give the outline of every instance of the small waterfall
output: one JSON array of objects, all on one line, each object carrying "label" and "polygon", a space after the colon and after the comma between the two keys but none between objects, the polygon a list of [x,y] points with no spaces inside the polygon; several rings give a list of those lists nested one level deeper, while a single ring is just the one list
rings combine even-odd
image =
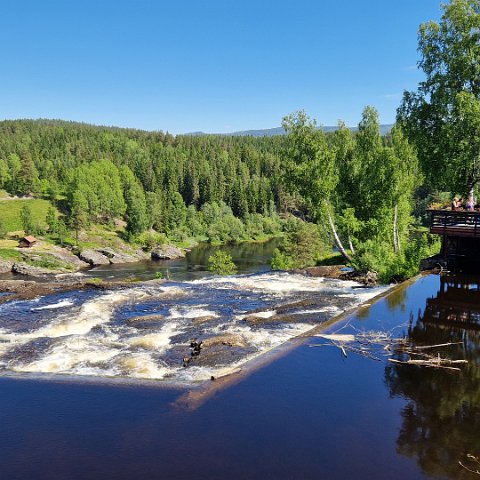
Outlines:
[{"label": "small waterfall", "polygon": [[113,377],[179,381],[199,381],[229,373],[243,364],[340,313],[378,294],[382,288],[357,291],[355,283],[274,272],[258,274],[208,278],[182,282],[171,282],[157,285],[150,283],[107,293],[75,292],[53,295],[36,300],[7,303],[0,306],[0,374],[57,374],[87,377]]}]

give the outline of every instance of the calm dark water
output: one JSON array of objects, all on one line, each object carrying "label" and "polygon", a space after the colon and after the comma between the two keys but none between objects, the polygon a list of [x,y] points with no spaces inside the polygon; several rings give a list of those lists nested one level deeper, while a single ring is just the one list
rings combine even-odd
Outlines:
[{"label": "calm dark water", "polygon": [[444,280],[432,275],[421,278],[411,285],[395,292],[332,328],[343,333],[377,330],[408,336],[412,343],[421,345],[463,340],[462,345],[447,348],[448,356],[466,358],[471,362],[459,373],[392,364],[350,354],[345,359],[336,347],[310,348],[326,342],[320,338],[313,338],[236,384],[224,389],[189,411],[174,404],[185,392],[177,389],[47,382],[0,378],[0,474],[5,479],[271,479],[366,479],[477,478],[457,465],[467,453],[478,455],[480,451],[480,412],[479,327],[480,308],[478,280],[457,278]]},{"label": "calm dark water", "polygon": [[156,273],[160,272],[164,278],[171,278],[177,280],[192,280],[204,277],[211,274],[207,269],[209,257],[220,249],[230,254],[238,269],[238,273],[243,274],[254,273],[269,271],[271,258],[274,250],[280,243],[280,239],[274,239],[267,242],[258,243],[248,242],[237,244],[214,246],[207,244],[200,244],[187,253],[186,258],[164,261],[147,261],[128,264],[119,264],[97,267],[87,271],[86,275],[106,279],[118,279],[130,277],[134,277],[138,279],[147,280],[155,277]]}]

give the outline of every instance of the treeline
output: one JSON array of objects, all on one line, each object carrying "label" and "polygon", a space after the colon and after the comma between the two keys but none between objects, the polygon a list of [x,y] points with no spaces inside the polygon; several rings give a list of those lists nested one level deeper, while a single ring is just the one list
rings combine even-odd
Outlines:
[{"label": "treeline", "polygon": [[16,120],[0,122],[0,188],[17,195],[40,195],[62,204],[72,227],[79,230],[91,222],[109,223],[115,218],[126,218],[128,233],[137,234],[151,228],[169,234],[180,228],[186,229],[188,212],[201,211],[203,206],[228,209],[233,216],[252,223],[252,215],[272,215],[272,204],[281,208],[282,194],[279,180],[281,167],[280,154],[283,148],[284,137],[264,138],[207,136],[202,137],[174,136],[167,133],[91,126],[72,122]]},{"label": "treeline", "polygon": [[283,126],[288,132],[283,167],[283,182],[292,194],[298,194],[308,210],[310,217],[318,226],[318,234],[300,225],[301,235],[294,231],[287,234],[287,241],[274,257],[275,265],[279,267],[301,266],[302,260],[295,251],[301,240],[309,236],[311,243],[318,242],[318,236],[322,235],[327,244],[336,246],[346,262],[354,266],[361,271],[377,271],[383,281],[405,278],[417,272],[420,260],[436,248],[435,240],[426,235],[412,235],[411,228],[415,220],[412,215],[416,193],[423,182],[423,175],[415,152],[399,126],[395,126],[388,136],[381,137],[377,111],[371,107],[366,107],[358,127],[358,132],[354,134],[342,124],[335,133],[328,135],[317,129],[315,123],[302,110],[283,119]]},{"label": "treeline", "polygon": [[[165,133],[101,127],[65,122],[39,121],[0,121],[0,188],[17,195],[35,194],[49,198],[64,212],[67,225],[78,234],[91,223],[113,224],[114,219],[123,218],[126,222],[126,234],[138,242],[152,242],[152,230],[167,235],[171,240],[182,241],[190,237],[206,238],[214,242],[225,242],[265,237],[284,230],[286,241],[283,249],[275,254],[275,267],[289,268],[313,263],[335,245],[349,263],[362,270],[376,270],[385,280],[410,275],[418,268],[419,257],[427,253],[429,246],[424,236],[412,241],[410,234],[415,192],[422,183],[422,175],[415,152],[397,125],[388,136],[381,136],[377,112],[368,106],[363,113],[358,132],[354,133],[343,125],[334,133],[323,133],[302,111],[287,117],[282,122],[288,135],[268,138],[209,136],[198,137],[174,136]],[[297,221],[281,222],[278,214],[287,212],[314,224],[309,226]],[[54,219],[52,214],[49,223],[63,224]]]}]

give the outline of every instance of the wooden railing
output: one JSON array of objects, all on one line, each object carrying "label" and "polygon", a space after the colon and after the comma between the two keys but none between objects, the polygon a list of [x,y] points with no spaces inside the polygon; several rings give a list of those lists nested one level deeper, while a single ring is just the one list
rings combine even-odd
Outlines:
[{"label": "wooden railing", "polygon": [[480,212],[455,211],[449,210],[428,210],[431,218],[430,229],[430,233],[453,236],[480,237]]}]

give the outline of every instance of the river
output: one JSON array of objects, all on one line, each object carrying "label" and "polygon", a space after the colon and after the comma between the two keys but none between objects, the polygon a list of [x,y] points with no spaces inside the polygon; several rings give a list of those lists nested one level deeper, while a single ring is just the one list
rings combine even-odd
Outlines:
[{"label": "river", "polygon": [[[5,479],[89,478],[229,479],[364,479],[477,478],[467,470],[480,468],[469,455],[480,456],[480,287],[478,277],[425,275],[394,289],[380,300],[368,300],[376,291],[356,289],[356,285],[271,272],[264,268],[258,273],[246,273],[227,278],[205,277],[174,279],[157,286],[149,285],[108,293],[72,292],[34,301],[1,305],[3,350],[0,383],[0,470]],[[345,352],[322,337],[297,337],[363,300],[363,307],[328,327],[327,333],[356,336],[373,332],[406,342],[411,347],[447,343],[452,345],[431,350],[434,355],[469,361],[457,371],[392,363],[388,359],[406,360],[403,353],[373,345],[368,356]],[[190,339],[204,339],[230,335],[230,345],[214,344],[202,351],[185,367],[178,362],[191,352]],[[220,376],[234,367],[245,372],[230,383],[202,379]],[[277,351],[284,352],[252,369],[247,366]]]}]

